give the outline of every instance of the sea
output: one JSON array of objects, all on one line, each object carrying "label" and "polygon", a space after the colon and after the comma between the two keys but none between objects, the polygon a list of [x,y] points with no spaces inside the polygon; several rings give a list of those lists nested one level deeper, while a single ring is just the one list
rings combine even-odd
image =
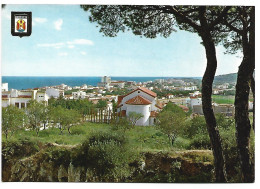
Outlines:
[{"label": "sea", "polygon": [[[97,77],[81,77],[53,76],[51,77],[47,76],[40,76],[42,77],[34,76],[2,76],[2,83],[8,83],[8,86],[9,90],[13,89],[17,89],[19,90],[37,88],[48,86],[54,86],[62,84],[65,84],[72,87],[75,86],[80,86],[84,84],[88,85],[97,86],[98,82],[101,82],[101,77],[95,76]],[[140,82],[153,81],[156,79],[166,79],[173,78],[177,79],[186,78],[184,77],[115,77],[111,76],[111,80],[122,81],[131,81]],[[190,77],[188,78],[198,79],[202,79],[199,77]]]}]

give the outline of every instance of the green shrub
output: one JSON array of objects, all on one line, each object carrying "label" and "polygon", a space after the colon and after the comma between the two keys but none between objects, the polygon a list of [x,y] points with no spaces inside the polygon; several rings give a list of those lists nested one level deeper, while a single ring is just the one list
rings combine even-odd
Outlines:
[{"label": "green shrub", "polygon": [[227,117],[223,114],[216,114],[215,117],[216,117],[217,127],[220,129],[229,129],[230,127],[234,127],[234,122],[235,122],[234,118],[230,117]]},{"label": "green shrub", "polygon": [[89,167],[94,173],[94,174],[98,176],[101,181],[113,181],[116,179],[120,179],[120,181],[123,177],[127,177],[129,175],[128,168],[129,170],[128,162],[128,158],[126,157],[125,148],[118,142],[111,140],[112,141],[102,142],[96,142],[90,145],[88,153],[88,157]]},{"label": "green shrub", "polygon": [[175,141],[174,146],[175,147],[179,149],[190,149],[190,144],[191,146],[190,142],[190,141],[191,140],[187,139],[181,137],[177,137]]},{"label": "green shrub", "polygon": [[71,129],[71,134],[74,135],[82,135],[86,134],[86,133],[85,129],[79,126],[73,126]]},{"label": "green shrub", "polygon": [[197,117],[193,117],[190,121],[187,121],[183,129],[182,135],[185,137],[189,138],[193,138],[195,134],[196,135],[208,135],[206,123],[205,118],[202,116],[195,116]]},{"label": "green shrub", "polygon": [[16,141],[8,141],[2,142],[2,157],[3,163],[8,160],[11,159],[13,159],[25,157],[29,156],[39,151],[39,149],[37,143],[33,141],[28,139],[29,138],[23,138],[25,139],[20,139]]},{"label": "green shrub", "polygon": [[49,154],[49,157],[52,162],[54,162],[54,164],[58,166],[60,165],[69,166],[71,159],[71,151],[63,147],[64,148],[58,147],[52,147],[48,148],[48,149],[46,153]]},{"label": "green shrub", "polygon": [[193,136],[190,142],[190,147],[193,149],[211,149],[211,145],[209,137],[207,134],[197,134]]},{"label": "green shrub", "polygon": [[81,145],[72,152],[72,164],[76,166],[83,166],[87,167],[88,171],[87,178],[88,181],[101,181],[114,182],[121,181],[125,179],[130,175],[132,170],[129,165],[132,162],[136,159],[137,155],[134,151],[129,148],[125,135],[123,133],[115,132],[93,132]]},{"label": "green shrub", "polygon": [[102,131],[100,132],[95,132],[91,133],[91,135],[88,140],[89,140],[89,144],[91,145],[97,142],[104,142],[104,143],[106,142],[115,141],[121,144],[124,144],[126,142],[126,138],[124,134],[125,133],[113,132],[106,132]]}]

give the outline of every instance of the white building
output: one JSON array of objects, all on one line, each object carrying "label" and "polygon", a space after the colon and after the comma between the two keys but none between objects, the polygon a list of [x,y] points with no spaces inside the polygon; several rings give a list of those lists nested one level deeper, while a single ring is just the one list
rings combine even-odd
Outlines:
[{"label": "white building", "polygon": [[155,79],[154,82],[156,83],[160,83],[161,84],[165,82],[165,79]]},{"label": "white building", "polygon": [[58,87],[63,90],[68,86],[66,84],[62,84],[59,86]]},{"label": "white building", "polygon": [[64,94],[64,90],[57,89],[53,88],[47,88],[46,90],[46,94],[50,97],[58,98],[58,97],[62,96],[63,98]]},{"label": "white building", "polygon": [[81,87],[81,89],[85,89],[86,90],[87,89],[87,85],[85,84],[84,83]]},{"label": "white building", "polygon": [[82,99],[86,98],[86,92],[80,91],[76,91],[78,92],[72,92],[72,95],[73,99]]},{"label": "white building", "polygon": [[101,82],[104,83],[109,83],[107,84],[111,83],[111,77],[107,76],[105,76],[101,78]]},{"label": "white building", "polygon": [[190,86],[186,87],[181,87],[180,90],[189,91],[197,90],[197,86]]},{"label": "white building", "polygon": [[10,90],[12,91],[2,92],[2,107],[6,107],[10,105],[13,105],[21,109],[21,108],[25,108],[27,107],[30,100],[36,100],[39,102],[44,102],[47,106],[48,100],[49,98],[45,92],[43,92],[35,90],[23,90],[19,91],[15,89]]},{"label": "white building", "polygon": [[4,91],[8,91],[8,83],[2,83],[1,86],[2,93]]},{"label": "white building", "polygon": [[112,81],[110,84],[110,86],[121,88],[124,88],[125,84],[125,82],[123,81]]},{"label": "white building", "polygon": [[143,114],[143,118],[139,119],[136,124],[136,125],[140,125],[144,126],[153,125],[155,121],[155,118],[158,113],[161,109],[161,108],[157,103],[157,94],[143,87],[138,87],[138,88],[127,94],[122,96],[118,96],[118,108],[119,116],[128,116],[130,112],[135,112]]},{"label": "white building", "polygon": [[190,97],[186,99],[186,102],[187,106],[193,109],[193,107],[198,105],[202,105],[201,93],[198,91],[193,92],[195,93],[190,93]]}]

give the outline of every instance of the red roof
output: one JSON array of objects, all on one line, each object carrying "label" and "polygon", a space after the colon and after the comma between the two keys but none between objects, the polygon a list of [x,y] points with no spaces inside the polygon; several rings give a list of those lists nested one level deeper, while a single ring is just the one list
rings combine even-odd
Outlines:
[{"label": "red roof", "polygon": [[[157,95],[157,94],[150,90],[144,87],[138,87],[138,88],[132,91],[125,95],[118,96],[117,108],[118,107],[120,107],[120,104],[125,96],[127,96],[138,90],[140,90],[149,95],[153,97],[156,97]],[[149,102],[151,103],[150,100]]]},{"label": "red roof", "polygon": [[8,95],[2,95],[2,98],[8,98]]},{"label": "red roof", "polygon": [[138,88],[125,95],[125,96],[129,96],[128,95],[133,93],[134,92],[138,90],[140,90],[149,95],[153,97],[156,97],[158,95],[156,93],[144,87],[138,87]]},{"label": "red roof", "polygon": [[188,112],[189,110],[189,108],[183,105],[177,105],[181,108],[182,108],[183,111]]},{"label": "red roof", "polygon": [[123,95],[119,96],[118,97],[117,107],[119,107],[120,104],[122,100],[125,96]]},{"label": "red roof", "polygon": [[18,98],[32,98],[32,96],[28,95],[19,95]]},{"label": "red roof", "polygon": [[151,104],[151,102],[143,97],[141,96],[137,96],[125,102],[126,104],[135,105],[147,105]]},{"label": "red roof", "polygon": [[161,103],[156,103],[158,104],[154,105],[160,109],[163,109],[163,105]]}]

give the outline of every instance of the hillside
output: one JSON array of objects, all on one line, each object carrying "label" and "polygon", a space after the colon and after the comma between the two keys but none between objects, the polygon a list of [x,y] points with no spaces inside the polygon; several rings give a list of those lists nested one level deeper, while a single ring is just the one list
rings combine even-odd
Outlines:
[{"label": "hillside", "polygon": [[215,84],[230,83],[236,83],[237,77],[237,73],[229,73],[231,74],[227,74],[215,76],[214,81]]}]

